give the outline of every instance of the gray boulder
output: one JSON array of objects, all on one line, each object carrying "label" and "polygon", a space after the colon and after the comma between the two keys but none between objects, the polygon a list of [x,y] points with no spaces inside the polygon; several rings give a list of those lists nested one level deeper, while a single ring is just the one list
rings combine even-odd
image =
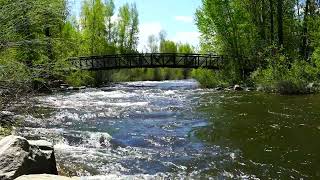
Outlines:
[{"label": "gray boulder", "polygon": [[42,141],[36,141],[29,143],[25,138],[16,136],[7,136],[0,141],[0,180],[9,180],[14,179],[22,175],[35,174],[58,174],[56,164],[54,153],[52,145],[46,142]]}]

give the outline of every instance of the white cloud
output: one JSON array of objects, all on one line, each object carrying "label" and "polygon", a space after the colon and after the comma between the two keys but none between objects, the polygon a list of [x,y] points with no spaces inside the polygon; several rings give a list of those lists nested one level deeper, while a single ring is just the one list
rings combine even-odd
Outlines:
[{"label": "white cloud", "polygon": [[139,26],[139,41],[138,50],[141,51],[145,51],[145,49],[147,45],[148,37],[151,35],[156,35],[156,37],[163,28],[159,22],[150,22],[148,23],[144,23]]},{"label": "white cloud", "polygon": [[198,46],[199,45],[200,37],[201,34],[198,32],[177,32],[175,36],[172,40],[178,43],[186,43],[190,44],[194,46]]},{"label": "white cloud", "polygon": [[175,16],[175,20],[178,21],[184,22],[187,23],[192,23],[193,21],[193,17],[191,16]]}]

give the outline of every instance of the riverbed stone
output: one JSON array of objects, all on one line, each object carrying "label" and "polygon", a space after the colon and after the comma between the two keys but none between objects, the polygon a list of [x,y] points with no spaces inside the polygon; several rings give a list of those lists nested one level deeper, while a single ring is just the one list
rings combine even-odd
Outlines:
[{"label": "riverbed stone", "polygon": [[80,178],[78,177],[71,177],[73,178],[61,176],[56,175],[42,174],[38,174],[36,175],[24,175],[17,178],[14,180],[80,180]]},{"label": "riverbed stone", "polygon": [[55,161],[54,151],[47,147],[48,143],[40,142],[40,141],[35,143],[33,142],[29,143],[27,139],[17,136],[7,136],[0,141],[0,180],[10,180],[18,177],[22,175],[33,174],[40,174],[44,173],[49,174],[57,174],[56,162]]}]

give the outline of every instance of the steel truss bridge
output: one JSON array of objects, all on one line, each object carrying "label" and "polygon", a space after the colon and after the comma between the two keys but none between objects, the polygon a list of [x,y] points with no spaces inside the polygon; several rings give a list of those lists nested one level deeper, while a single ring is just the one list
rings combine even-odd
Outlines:
[{"label": "steel truss bridge", "polygon": [[94,56],[82,57],[70,58],[69,60],[74,68],[82,70],[94,71],[103,70],[121,69],[142,68],[194,68],[217,69],[221,69],[223,65],[224,60],[223,56],[214,55],[210,54],[192,54],[170,53],[149,53],[141,54],[137,53],[135,54],[118,54],[112,55]]}]

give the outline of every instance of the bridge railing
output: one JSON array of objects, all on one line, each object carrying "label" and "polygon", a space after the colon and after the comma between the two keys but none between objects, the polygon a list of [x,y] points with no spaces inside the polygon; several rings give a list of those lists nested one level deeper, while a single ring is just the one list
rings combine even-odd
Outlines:
[{"label": "bridge railing", "polygon": [[205,54],[190,54],[168,53],[147,53],[145,54],[119,54],[113,55],[95,56],[72,58],[70,60],[71,64],[76,68],[84,70],[116,69],[133,68],[158,68],[162,67],[175,68],[197,68],[218,69],[223,65],[223,61],[224,57],[215,55]]}]

